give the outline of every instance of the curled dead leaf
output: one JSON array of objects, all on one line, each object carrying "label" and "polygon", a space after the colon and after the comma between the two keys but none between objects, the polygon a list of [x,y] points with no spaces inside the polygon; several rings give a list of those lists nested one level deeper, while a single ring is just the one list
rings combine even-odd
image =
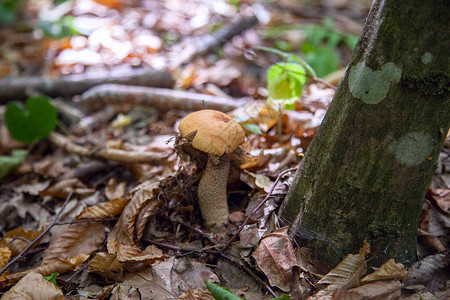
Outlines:
[{"label": "curled dead leaf", "polygon": [[299,277],[300,273],[300,269],[297,263],[294,250],[290,239],[287,233],[287,227],[284,227],[268,235],[262,239],[258,247],[252,255],[256,260],[259,267],[267,276],[270,284],[277,287],[286,292],[290,291],[292,286]]},{"label": "curled dead leaf", "polygon": [[154,193],[153,192],[158,186],[158,182],[155,182],[140,188],[138,191],[134,192],[123,210],[119,219],[115,226],[109,235],[109,239],[114,238],[118,240],[121,244],[133,246],[141,237],[146,224],[149,217],[156,214],[161,204],[159,200],[153,198]]},{"label": "curled dead leaf", "polygon": [[44,276],[48,276],[54,273],[62,274],[73,270],[77,266],[87,260],[90,256],[83,254],[79,255],[68,260],[59,260],[48,263],[32,269],[21,272],[10,274],[6,276],[7,282],[9,284],[15,283],[24,277],[28,274],[32,272],[38,273]]},{"label": "curled dead leaf", "polygon": [[52,283],[46,280],[42,275],[35,272],[31,272],[23,277],[19,282],[3,295],[2,300],[63,300],[64,296],[61,289]]},{"label": "curled dead leaf", "polygon": [[398,279],[404,281],[408,275],[406,270],[403,264],[399,263],[395,263],[394,259],[390,259],[389,261],[385,263],[379,268],[374,272],[364,277],[361,281],[361,283],[367,283],[372,281],[381,280],[394,279]]},{"label": "curled dead leaf", "polygon": [[0,268],[3,268],[8,262],[11,257],[11,250],[7,247],[0,247]]},{"label": "curled dead leaf", "polygon": [[118,260],[116,255],[108,253],[102,252],[98,252],[94,257],[89,263],[88,265],[91,271],[111,280],[117,280],[121,277],[123,269],[122,264]]},{"label": "curled dead leaf", "polygon": [[155,246],[151,245],[144,250],[142,250],[138,247],[124,244],[113,238],[108,241],[107,247],[109,253],[117,255],[117,259],[121,262],[139,262],[147,264],[153,264],[159,262],[164,261],[168,256],[162,253],[162,251]]},{"label": "curled dead leaf", "polygon": [[83,209],[74,219],[103,219],[114,216],[122,212],[125,206],[131,198],[116,198],[106,203],[101,203],[101,204]]},{"label": "curled dead leaf", "polygon": [[[20,227],[15,229],[8,231],[0,242],[0,246],[7,246],[11,251],[12,257],[14,257],[20,253],[24,249],[28,246],[29,243],[27,241],[31,242],[41,234],[43,230],[43,227],[40,231],[30,230],[26,231]],[[39,244],[36,242],[35,246]]]},{"label": "curled dead leaf", "polygon": [[366,273],[367,267],[364,257],[359,254],[349,254],[332,270],[321,279],[316,285],[327,285],[326,290],[349,289],[360,285],[360,279],[362,275]]}]

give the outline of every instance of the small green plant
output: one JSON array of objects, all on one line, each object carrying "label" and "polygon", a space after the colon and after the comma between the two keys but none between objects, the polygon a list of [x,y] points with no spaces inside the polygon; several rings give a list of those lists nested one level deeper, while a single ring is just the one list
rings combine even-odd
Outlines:
[{"label": "small green plant", "polygon": [[59,287],[56,281],[56,279],[59,275],[59,273],[52,273],[52,274],[48,276],[44,276],[45,279],[50,282]]},{"label": "small green plant", "polygon": [[273,46],[284,51],[293,51],[295,47],[279,38],[288,32],[302,31],[304,38],[299,48],[304,58],[314,69],[317,73],[318,77],[322,77],[337,70],[340,65],[339,58],[336,50],[338,46],[343,43],[352,51],[358,39],[358,35],[343,33],[336,29],[334,20],[330,18],[324,18],[321,24],[315,25],[285,25],[273,27],[264,33],[264,37],[276,39]]},{"label": "small green plant", "polygon": [[33,97],[26,100],[25,108],[22,107],[21,103],[12,102],[7,104],[4,116],[5,123],[12,138],[20,142],[27,143],[45,139],[54,129],[56,125],[57,117],[56,110],[46,97]]},{"label": "small green plant", "polygon": [[[220,285],[206,281],[205,280],[205,285],[212,295],[216,300],[244,300],[241,298],[236,296],[229,290],[220,286]],[[292,298],[288,295],[285,295],[281,297],[274,298],[271,300],[289,300]]]},{"label": "small green plant", "polygon": [[15,168],[19,166],[24,162],[26,157],[28,153],[26,150],[18,149],[16,149],[11,152],[11,156],[0,156],[0,181],[2,180],[4,176],[5,176]]}]

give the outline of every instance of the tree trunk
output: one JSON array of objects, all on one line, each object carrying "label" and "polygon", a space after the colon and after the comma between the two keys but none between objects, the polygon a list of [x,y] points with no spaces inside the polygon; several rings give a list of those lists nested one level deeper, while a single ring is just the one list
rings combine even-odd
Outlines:
[{"label": "tree trunk", "polygon": [[389,257],[408,265],[416,259],[415,251],[416,235],[422,203],[442,146],[449,128],[450,112],[450,83],[449,40],[450,1],[446,0],[375,0],[361,36],[349,65],[320,128],[308,150],[280,211],[281,220],[292,226],[291,235],[302,245],[308,246],[317,257],[334,266],[348,253],[356,253],[366,239],[370,244],[374,263],[385,262]]}]

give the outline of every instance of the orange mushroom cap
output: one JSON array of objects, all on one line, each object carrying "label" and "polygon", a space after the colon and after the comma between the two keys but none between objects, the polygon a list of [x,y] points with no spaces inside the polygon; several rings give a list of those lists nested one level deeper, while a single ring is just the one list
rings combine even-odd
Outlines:
[{"label": "orange mushroom cap", "polygon": [[229,116],[219,111],[213,110],[201,110],[192,113],[183,118],[180,123],[178,128],[182,137],[184,137],[196,131],[196,132],[192,145],[194,148],[210,154],[221,156],[227,151],[229,153],[233,152],[237,147],[245,141],[245,134],[240,125]]}]

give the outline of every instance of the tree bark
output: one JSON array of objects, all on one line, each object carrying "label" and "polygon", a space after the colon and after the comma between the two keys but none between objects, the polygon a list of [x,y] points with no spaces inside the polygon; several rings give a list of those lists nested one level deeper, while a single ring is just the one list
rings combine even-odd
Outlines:
[{"label": "tree bark", "polygon": [[450,43],[450,2],[445,0],[434,1],[428,0],[376,0],[373,4],[354,54],[327,113],[302,162],[294,181],[280,210],[281,220],[292,226],[291,234],[300,244],[310,247],[314,255],[333,266],[349,253],[357,253],[365,239],[371,244],[373,263],[377,264],[391,258],[408,265],[416,259],[415,251],[416,235],[422,203],[442,146],[449,128],[450,112],[450,65],[448,52]]}]

